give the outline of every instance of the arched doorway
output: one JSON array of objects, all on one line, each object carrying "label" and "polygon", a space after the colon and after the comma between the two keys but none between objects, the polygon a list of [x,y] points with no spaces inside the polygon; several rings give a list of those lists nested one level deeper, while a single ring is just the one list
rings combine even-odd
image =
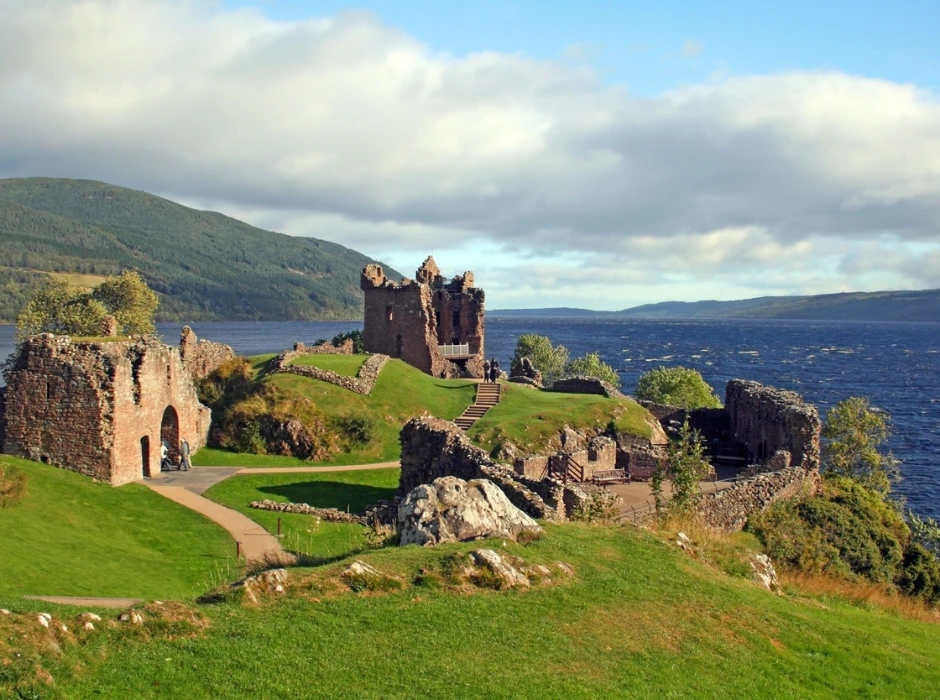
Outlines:
[{"label": "arched doorway", "polygon": [[164,412],[162,420],[160,433],[161,437],[161,443],[165,443],[167,447],[168,456],[173,465],[177,465],[179,456],[178,451],[180,439],[178,414],[173,406],[167,406]]},{"label": "arched doorway", "polygon": [[150,443],[149,436],[144,435],[140,440],[142,464],[142,476],[147,478],[151,477],[150,456]]}]

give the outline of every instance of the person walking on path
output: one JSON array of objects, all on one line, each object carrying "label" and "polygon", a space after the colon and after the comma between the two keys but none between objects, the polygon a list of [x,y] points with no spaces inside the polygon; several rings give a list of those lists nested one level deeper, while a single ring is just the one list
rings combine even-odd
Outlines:
[{"label": "person walking on path", "polygon": [[168,446],[166,440],[161,440],[161,471],[170,471],[171,465],[168,455]]},{"label": "person walking on path", "polygon": [[180,459],[180,470],[185,471],[189,471],[191,465],[190,460],[190,447],[186,439],[184,437],[180,443],[179,449]]}]

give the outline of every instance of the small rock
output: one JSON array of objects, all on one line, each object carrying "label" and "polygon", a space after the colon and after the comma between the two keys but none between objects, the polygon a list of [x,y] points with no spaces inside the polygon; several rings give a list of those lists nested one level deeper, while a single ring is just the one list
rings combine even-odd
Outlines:
[{"label": "small rock", "polygon": [[6,609],[0,609],[0,614],[7,615],[11,614],[10,613],[10,611]]},{"label": "small rock", "polygon": [[96,629],[95,628],[94,624],[90,621],[86,621],[83,626],[84,629],[89,631],[93,631]]},{"label": "small rock", "polygon": [[49,619],[40,614],[37,619],[40,625],[46,628],[48,628],[50,623]]},{"label": "small rock", "polygon": [[766,554],[750,553],[749,562],[753,572],[751,579],[758,583],[769,591],[779,593],[780,589],[778,578],[772,561]]},{"label": "small rock", "polygon": [[100,622],[102,618],[98,615],[94,613],[90,612],[83,612],[80,617],[83,620],[87,621]]},{"label": "small rock", "polygon": [[341,576],[345,577],[350,575],[363,576],[369,575],[374,576],[383,576],[383,574],[370,565],[362,561],[356,560],[349,565],[343,572]]},{"label": "small rock", "polygon": [[68,628],[65,624],[61,624],[60,627],[61,631],[64,632],[68,632]]},{"label": "small rock", "polygon": [[470,554],[476,565],[487,569],[497,576],[502,582],[505,588],[517,587],[529,588],[530,582],[527,577],[519,571],[505,558],[492,549],[480,549],[474,551]]},{"label": "small rock", "polygon": [[127,613],[123,613],[118,618],[120,622],[128,622],[130,619],[130,615]]},{"label": "small rock", "polygon": [[676,543],[680,548],[689,553],[694,553],[696,548],[689,537],[683,532],[679,532],[677,536]]},{"label": "small rock", "polygon": [[574,577],[574,570],[570,565],[560,561],[556,562],[556,564],[559,569],[568,577]]},{"label": "small rock", "polygon": [[137,625],[142,625],[144,621],[143,617],[140,613],[136,612],[132,612],[130,616],[130,620],[132,624]]}]

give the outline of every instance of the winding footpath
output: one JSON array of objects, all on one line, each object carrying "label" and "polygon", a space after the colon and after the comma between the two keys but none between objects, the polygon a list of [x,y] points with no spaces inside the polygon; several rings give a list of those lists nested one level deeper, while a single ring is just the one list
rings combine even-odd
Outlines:
[{"label": "winding footpath", "polygon": [[291,560],[291,555],[284,551],[279,540],[260,525],[243,514],[208,499],[202,495],[208,488],[232,476],[239,475],[275,473],[335,472],[398,468],[401,464],[396,461],[361,465],[310,467],[235,468],[223,467],[194,467],[186,472],[168,472],[152,479],[145,480],[145,485],[158,494],[203,515],[226,529],[239,545],[239,551],[248,564]]}]

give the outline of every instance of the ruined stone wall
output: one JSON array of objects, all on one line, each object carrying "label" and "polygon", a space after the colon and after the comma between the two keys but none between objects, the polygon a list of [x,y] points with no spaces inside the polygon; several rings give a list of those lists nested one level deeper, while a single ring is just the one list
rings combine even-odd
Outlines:
[{"label": "ruined stone wall", "polygon": [[607,382],[593,377],[581,376],[576,376],[555,381],[550,390],[554,392],[582,394],[589,394],[605,396],[609,398],[627,398],[624,394]]},{"label": "ruined stone wall", "polygon": [[441,476],[455,476],[465,480],[484,478],[493,481],[507,496],[512,503],[534,518],[558,519],[559,502],[547,502],[537,489],[548,495],[547,485],[516,475],[510,470],[493,463],[483,450],[472,445],[463,431],[453,423],[432,417],[411,419],[403,428],[400,435],[402,449],[400,482],[398,493],[402,497],[419,485],[430,483]]},{"label": "ruined stone wall", "polygon": [[660,421],[662,426],[681,427],[687,418],[691,428],[699,432],[706,441],[716,439],[723,442],[730,438],[730,422],[728,412],[723,408],[699,408],[690,410],[643,400],[638,400],[639,404],[645,408]]},{"label": "ruined stone wall", "polygon": [[762,462],[779,450],[791,453],[793,464],[814,470],[819,468],[821,423],[815,406],[805,403],[799,395],[794,392],[780,390],[751,381],[735,379],[728,382],[726,390],[726,410],[729,416],[729,431],[735,441],[746,446],[754,461]]},{"label": "ruined stone wall", "polygon": [[330,383],[356,393],[364,395],[369,395],[374,387],[380,373],[389,358],[385,355],[376,354],[369,357],[360,368],[355,378],[339,374],[330,370],[309,366],[290,365],[281,367],[275,371],[285,373],[290,373],[309,377]]},{"label": "ruined stone wall", "polygon": [[1,452],[5,440],[6,428],[5,416],[6,412],[5,404],[6,402],[6,386],[0,388],[0,450]]},{"label": "ruined stone wall", "polygon": [[738,481],[729,488],[715,493],[702,494],[696,506],[696,513],[702,517],[705,525],[711,528],[727,532],[740,530],[744,527],[749,517],[762,511],[776,501],[794,497],[804,493],[811,495],[818,491],[820,484],[819,472],[814,469],[806,469],[796,466]]},{"label": "ruined stone wall", "polygon": [[126,342],[73,344],[67,336],[46,335],[36,336],[25,343],[13,369],[7,375],[7,433],[3,444],[4,452],[63,467],[118,485],[142,479],[148,466],[151,475],[159,474],[161,425],[166,411],[173,415],[179,437],[186,437],[194,452],[205,444],[211,416],[209,409],[199,403],[188,368],[183,364],[179,351],[152,338],[139,338]]},{"label": "ruined stone wall", "polygon": [[[373,264],[363,268],[360,283],[364,296],[364,316],[363,341],[367,351],[385,354],[399,359],[435,377],[482,376],[482,355],[484,348],[484,292],[472,287],[473,280],[471,272],[446,284],[430,257],[417,272],[417,281],[405,279],[399,285],[387,279],[381,267]],[[455,343],[468,344],[470,353],[476,355],[461,366],[444,358],[439,349],[440,345]]]},{"label": "ruined stone wall", "polygon": [[227,345],[198,339],[196,335],[189,326],[185,326],[182,330],[180,341],[180,355],[184,364],[189,371],[193,379],[197,380],[205,377],[222,364],[234,358],[235,354],[231,347]]}]

